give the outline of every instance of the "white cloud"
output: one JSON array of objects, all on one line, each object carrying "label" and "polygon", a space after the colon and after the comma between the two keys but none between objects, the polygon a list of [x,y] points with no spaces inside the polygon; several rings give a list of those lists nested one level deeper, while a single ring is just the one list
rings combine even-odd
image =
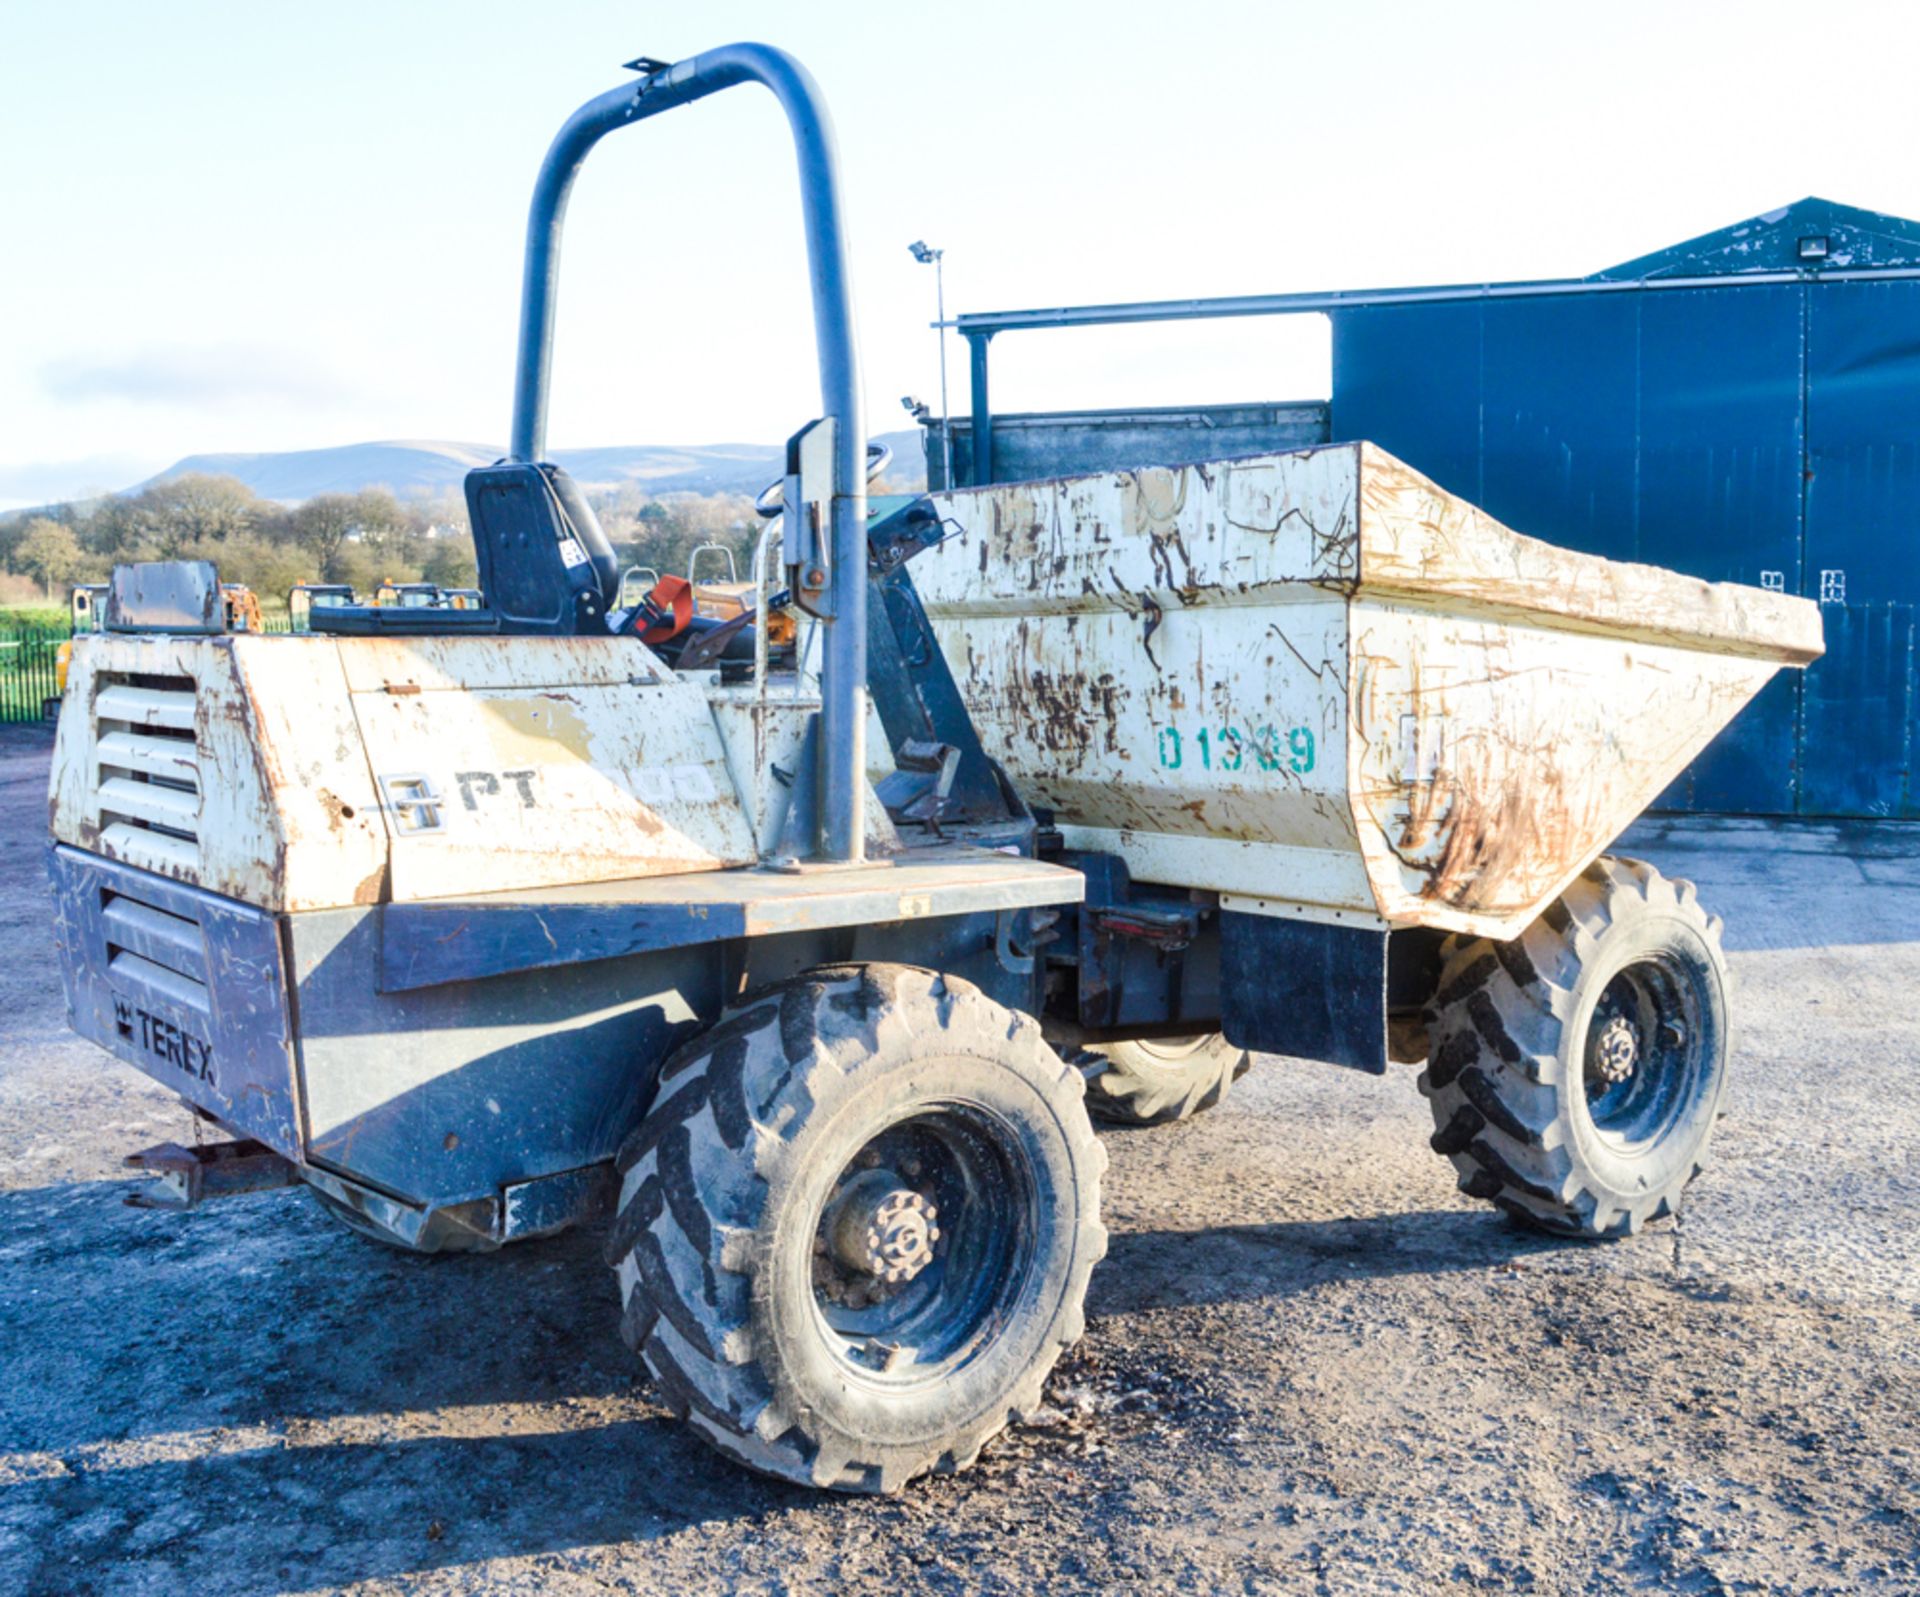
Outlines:
[{"label": "white cloud", "polygon": [[352,388],[332,372],[293,352],[236,344],[157,347],[117,356],[65,358],[45,363],[38,373],[41,390],[52,400],[73,405],[109,401],[148,405],[217,405],[237,403],[273,403],[297,406],[338,403],[352,397]]}]

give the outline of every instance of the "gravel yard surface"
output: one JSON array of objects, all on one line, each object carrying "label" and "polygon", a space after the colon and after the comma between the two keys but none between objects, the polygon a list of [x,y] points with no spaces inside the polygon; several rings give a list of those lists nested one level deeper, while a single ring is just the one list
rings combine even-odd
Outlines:
[{"label": "gravel yard surface", "polygon": [[162,1087],[66,1034],[43,881],[47,734],[7,728],[0,748],[0,1592],[203,1593],[389,1589],[792,1593],[1083,1590],[1335,1592],[1920,1592],[1920,908],[1920,828],[1692,822],[1642,824],[1623,848],[1698,883],[1733,952],[1738,1033],[1729,1111],[1684,1218],[1613,1246],[1574,1246],[1530,1236],[1456,1192],[1408,1067],[1384,1077],[1263,1057],[1220,1110],[1173,1128],[1108,1135],[1110,1255],[1094,1277],[1087,1338],[1056,1374],[1040,1421],[990,1445],[974,1470],[883,1500],[824,1496],[765,1482],[718,1461],[670,1418],[617,1338],[615,1288],[590,1230],[477,1258],[409,1259],[348,1233],[297,1190],[239,1198],[181,1216],[126,1208],[125,1152],[192,1133],[193,1120]]}]

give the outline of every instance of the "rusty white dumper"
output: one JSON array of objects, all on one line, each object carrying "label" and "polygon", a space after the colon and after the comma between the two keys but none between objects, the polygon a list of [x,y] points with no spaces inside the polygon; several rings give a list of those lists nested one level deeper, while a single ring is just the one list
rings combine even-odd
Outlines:
[{"label": "rusty white dumper", "polygon": [[[58,945],[75,1029],[172,1088],[233,1140],[137,1154],[173,1205],[296,1182],[354,1230],[420,1252],[493,1249],[605,1211],[623,1333],[677,1411],[729,1458],[786,1478],[860,1491],[963,1465],[1010,1419],[1033,1411],[1058,1353],[1081,1335],[1105,1159],[1088,1119],[1165,1122],[1218,1102],[1253,1050],[1379,1069],[1413,1056],[1462,1184],[1529,1223],[1575,1237],[1619,1236],[1672,1209],[1700,1165],[1726,1078],[1728,985],[1717,930],[1688,887],[1603,850],[1774,672],[1820,652],[1818,612],[1803,601],[1570,554],[1509,532],[1369,445],[867,502],[867,452],[829,122],[812,80],[780,51],[737,44],[643,74],[576,112],[547,156],[531,215],[511,454],[467,479],[484,606],[314,606],[308,636],[233,631],[211,565],[158,564],[115,571],[100,630],[77,639],[54,752],[51,861]],[[602,135],[742,81],[768,86],[786,109],[800,155],[825,416],[797,433],[740,613],[700,617],[684,579],[630,600],[590,505],[542,455],[560,215],[579,163]]]}]

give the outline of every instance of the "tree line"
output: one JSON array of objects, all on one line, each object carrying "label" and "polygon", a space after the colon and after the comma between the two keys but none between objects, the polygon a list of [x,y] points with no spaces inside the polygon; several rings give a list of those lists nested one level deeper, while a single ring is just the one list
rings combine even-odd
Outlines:
[{"label": "tree line", "polygon": [[[290,506],[262,498],[228,475],[186,474],[133,493],[0,517],[0,601],[59,600],[71,584],[104,580],[115,564],[146,560],[203,559],[215,563],[222,581],[246,584],[268,605],[279,605],[296,582],[348,583],[366,598],[381,581],[430,582],[449,588],[475,586],[477,572],[464,501],[459,494],[401,497],[382,487],[317,496]],[[730,494],[653,496],[629,486],[588,496],[622,564],[684,574],[695,547],[714,541],[731,550],[745,579],[760,526],[747,496]]]}]

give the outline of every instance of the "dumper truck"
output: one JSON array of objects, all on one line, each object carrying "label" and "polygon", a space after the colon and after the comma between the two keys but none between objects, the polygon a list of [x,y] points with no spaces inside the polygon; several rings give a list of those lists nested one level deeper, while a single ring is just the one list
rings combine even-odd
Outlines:
[{"label": "dumper truck", "polygon": [[[132,1155],[155,1206],[298,1184],[344,1225],[395,1248],[477,1252],[602,1222],[620,1329],[673,1409],[724,1456],[823,1488],[891,1492],[922,1472],[963,1468],[1004,1425],[1034,1411],[1058,1355],[1082,1336],[1106,1161],[1090,1117],[1163,1123],[1220,1102],[1252,1052],[1381,1071],[1411,1059],[1465,1190],[1568,1238],[1620,1237],[1673,1210],[1701,1166],[1726,1083],[1731,1017],[1719,928],[1690,887],[1607,851],[1622,829],[1773,674],[1820,652],[1818,611],[1799,599],[1566,552],[1512,532],[1367,443],[873,500],[833,134],[818,87],[792,57],[751,43],[661,63],[576,111],[547,152],[531,203],[509,455],[466,479],[483,603],[472,608],[316,605],[303,635],[234,629],[212,566],[182,561],[116,569],[98,630],[76,639],[50,792],[56,942],[74,1029],[181,1095],[208,1132]],[[738,613],[695,637],[673,605],[623,590],[614,554],[580,488],[543,458],[562,214],[580,162],[605,134],[748,82],[776,95],[798,153],[822,412],[793,436]]]}]

